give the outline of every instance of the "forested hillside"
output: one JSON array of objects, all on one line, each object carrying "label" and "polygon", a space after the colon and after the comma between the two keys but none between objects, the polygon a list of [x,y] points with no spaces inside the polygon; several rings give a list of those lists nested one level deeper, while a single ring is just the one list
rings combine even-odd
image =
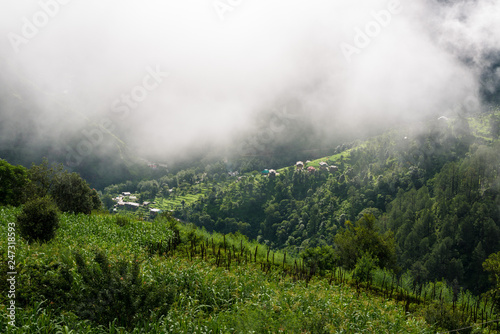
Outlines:
[{"label": "forested hillside", "polygon": [[489,285],[481,265],[489,254],[500,251],[500,154],[498,113],[476,118],[440,119],[419,130],[410,128],[393,131],[355,145],[350,149],[323,160],[329,164],[338,165],[338,172],[319,169],[313,172],[292,167],[281,169],[276,177],[247,176],[222,188],[217,187],[184,210],[177,212],[186,219],[207,229],[229,233],[237,230],[273,247],[299,251],[313,247],[335,245],[336,234],[350,228],[345,222],[358,220],[365,214],[372,214],[377,218],[376,229],[381,233],[393,231],[399,269],[416,271],[422,280],[438,280],[444,278],[450,282],[457,280],[461,286],[483,293]]},{"label": "forested hillside", "polygon": [[[481,265],[490,254],[500,251],[500,173],[499,111],[472,117],[443,118],[390,131],[366,141],[348,143],[332,149],[334,155],[308,162],[302,170],[292,166],[278,169],[276,176],[254,171],[250,173],[234,173],[238,166],[223,162],[190,169],[156,180],[107,188],[106,192],[113,195],[125,190],[136,191],[159,203],[166,203],[162,209],[173,210],[177,217],[207,230],[228,233],[240,232],[274,249],[283,249],[295,254],[318,247],[338,248],[338,242],[353,225],[347,222],[356,222],[367,214],[376,218],[373,228],[376,233],[392,241],[396,260],[391,268],[403,272],[410,269],[421,281],[445,280],[477,293],[485,292],[491,285]],[[345,261],[345,255],[334,254],[330,266],[336,265],[352,268],[363,252],[362,247],[351,254],[352,259]],[[321,161],[338,167],[333,170],[319,167]]]}]

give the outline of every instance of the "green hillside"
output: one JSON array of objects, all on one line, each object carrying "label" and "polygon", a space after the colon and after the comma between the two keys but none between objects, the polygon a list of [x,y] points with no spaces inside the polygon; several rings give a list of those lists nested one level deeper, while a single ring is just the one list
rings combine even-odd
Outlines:
[{"label": "green hillside", "polygon": [[[19,237],[16,248],[17,294],[16,331],[7,325],[6,308],[6,295],[2,294],[1,326],[11,333],[271,333],[346,333],[350,332],[429,333],[434,331],[423,320],[405,314],[402,303],[387,299],[318,277],[310,280],[297,280],[281,271],[284,254],[277,254],[275,260],[281,264],[264,272],[261,267],[265,252],[257,255],[257,264],[251,257],[247,260],[233,258],[232,266],[217,265],[210,255],[201,256],[190,250],[190,241],[206,237],[221,248],[225,239],[220,235],[211,236],[180,225],[180,241],[175,236],[176,224],[163,219],[152,222],[130,221],[120,227],[113,215],[82,215],[62,214],[60,227],[54,240],[45,244],[28,244]],[[0,230],[6,235],[8,223],[14,221],[19,209],[3,207],[0,211]],[[236,245],[240,254],[242,247],[254,255],[253,245],[244,238],[228,236],[226,248]],[[6,264],[6,241],[2,240],[2,265]]]}]

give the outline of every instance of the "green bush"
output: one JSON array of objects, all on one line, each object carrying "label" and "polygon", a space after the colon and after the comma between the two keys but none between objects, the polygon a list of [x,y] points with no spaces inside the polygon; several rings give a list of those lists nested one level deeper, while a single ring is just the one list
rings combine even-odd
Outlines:
[{"label": "green bush", "polygon": [[66,264],[53,261],[48,264],[30,264],[23,266],[20,272],[25,277],[29,277],[29,284],[19,284],[18,289],[18,296],[17,301],[20,306],[26,307],[35,302],[42,302],[46,301],[49,306],[56,308],[60,308],[67,304],[71,297],[70,292],[73,279],[70,271],[70,267]]},{"label": "green bush", "polygon": [[462,333],[471,333],[472,331],[468,322],[462,321],[463,315],[457,309],[453,310],[450,306],[441,302],[436,302],[436,301],[424,308],[423,314],[425,321],[430,324],[435,326],[439,329],[448,330],[453,330],[459,328],[465,328],[460,331]]},{"label": "green bush", "polygon": [[112,264],[103,252],[96,252],[93,263],[88,265],[80,253],[75,254],[78,273],[81,277],[81,282],[77,289],[72,291],[74,300],[73,309],[77,315],[83,318],[105,326],[116,320],[120,326],[131,327],[142,318],[148,317],[152,311],[162,314],[166,314],[174,299],[174,289],[166,283],[158,283],[148,284],[142,281],[140,274],[140,263],[136,260],[131,263],[122,261]]},{"label": "green bush", "polygon": [[56,206],[50,197],[43,197],[34,199],[26,203],[21,212],[17,217],[17,223],[20,235],[29,242],[37,241],[46,242],[53,238],[59,225],[58,211]]},{"label": "green bush", "polygon": [[359,258],[354,268],[353,277],[357,280],[363,282],[371,282],[373,271],[377,268],[378,259],[373,257],[370,253],[364,253],[360,259]]},{"label": "green bush", "polygon": [[129,217],[121,215],[116,215],[115,220],[117,225],[121,227],[125,227],[126,226],[130,223],[131,219]]},{"label": "green bush", "polygon": [[317,266],[321,271],[328,270],[332,270],[335,266],[337,259],[336,254],[332,246],[325,246],[313,248],[308,248],[304,250],[301,254],[301,256],[304,260],[306,266]]}]

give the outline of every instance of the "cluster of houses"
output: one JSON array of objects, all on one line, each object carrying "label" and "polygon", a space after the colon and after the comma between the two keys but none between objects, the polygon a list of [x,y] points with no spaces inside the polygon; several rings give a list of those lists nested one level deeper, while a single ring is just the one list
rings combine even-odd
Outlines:
[{"label": "cluster of houses", "polygon": [[[336,172],[340,169],[338,167],[334,165],[329,165],[326,161],[325,163],[324,161],[319,163],[319,169],[322,170],[327,170],[332,173]],[[269,177],[274,177],[280,174],[273,169],[265,169],[260,173]],[[296,170],[304,170],[305,166],[312,161],[308,160],[305,163],[301,161],[298,161],[295,166],[296,166]],[[310,166],[305,169],[309,172],[314,172],[318,169],[312,166]]]},{"label": "cluster of houses", "polygon": [[[156,204],[156,202],[148,202],[146,201],[141,204],[133,201],[138,199],[137,198],[137,197],[132,195],[130,192],[121,192],[123,193],[112,200],[116,201],[114,212],[115,210],[116,212],[118,207],[126,207],[124,208],[135,210],[142,206],[143,207],[148,207],[152,204]],[[161,210],[156,208],[150,208],[149,211],[151,216],[156,216],[159,212],[160,214]],[[128,201],[124,201],[125,198],[128,198]]]},{"label": "cluster of houses", "polygon": [[261,172],[264,176],[265,175],[269,177],[274,177],[280,174],[275,170],[273,169],[265,169]]},{"label": "cluster of houses", "polygon": [[[320,170],[327,170],[332,173],[338,171],[338,167],[334,165],[330,165],[326,162],[323,161],[319,163],[319,166]],[[307,160],[305,164],[301,161],[298,161],[296,164],[296,169],[299,170],[303,170],[306,165],[312,161],[308,160]],[[312,166],[307,167],[307,169],[308,172],[315,172],[316,170],[316,168]]]}]

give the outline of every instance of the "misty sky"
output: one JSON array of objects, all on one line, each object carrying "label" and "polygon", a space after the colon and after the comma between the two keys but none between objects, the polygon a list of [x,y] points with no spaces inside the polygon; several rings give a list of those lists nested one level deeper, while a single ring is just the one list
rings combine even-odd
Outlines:
[{"label": "misty sky", "polygon": [[[147,151],[170,152],[185,148],[197,141],[222,142],[261,125],[258,118],[265,113],[277,113],[282,118],[294,118],[295,106],[300,103],[300,117],[307,118],[318,132],[339,131],[363,131],[363,127],[403,120],[416,121],[430,115],[445,114],[483,90],[495,91],[500,83],[499,51],[500,41],[500,0],[402,2],[370,0],[274,0],[148,0],[144,1],[118,0],[44,0],[36,1],[2,0],[0,7],[0,57],[1,83],[14,82],[14,86],[3,92],[6,98],[30,100],[37,111],[29,114],[50,137],[62,131],[79,133],[93,124],[109,119],[116,130],[130,138],[129,144]],[[7,129],[5,121],[18,125],[21,114],[7,104],[0,110],[3,124],[1,137],[20,131],[15,125]],[[271,125],[271,131],[286,133],[286,128]],[[41,93],[32,96],[33,86]]]}]

